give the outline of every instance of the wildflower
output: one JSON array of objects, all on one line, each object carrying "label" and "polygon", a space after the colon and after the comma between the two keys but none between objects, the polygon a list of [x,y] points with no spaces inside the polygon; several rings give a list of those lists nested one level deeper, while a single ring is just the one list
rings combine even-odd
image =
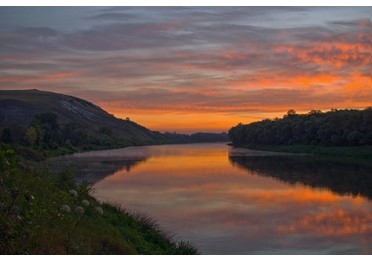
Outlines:
[{"label": "wildflower", "polygon": [[82,205],[87,206],[91,205],[90,204],[88,200],[82,200],[81,204],[82,202]]},{"label": "wildflower", "polygon": [[98,213],[101,215],[103,215],[103,209],[100,207],[96,207],[95,209],[97,212]]},{"label": "wildflower", "polygon": [[70,207],[67,205],[62,205],[60,209],[61,211],[66,212],[70,212]]},{"label": "wildflower", "polygon": [[75,208],[75,212],[79,214],[83,214],[84,212],[84,208],[80,206],[78,206]]},{"label": "wildflower", "polygon": [[78,194],[76,190],[71,189],[70,191],[69,189],[69,193],[75,197],[78,197]]}]

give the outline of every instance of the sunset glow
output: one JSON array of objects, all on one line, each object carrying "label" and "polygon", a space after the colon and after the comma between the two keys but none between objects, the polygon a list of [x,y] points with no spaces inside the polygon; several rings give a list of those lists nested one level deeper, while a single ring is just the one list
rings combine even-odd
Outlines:
[{"label": "sunset glow", "polygon": [[200,131],[222,132],[239,123],[248,123],[266,118],[280,117],[292,108],[299,112],[307,112],[313,109],[326,110],[333,108],[364,108],[372,105],[371,48],[372,34],[371,7],[122,7],[118,8],[100,7],[0,7],[0,89],[36,89],[67,94],[91,101],[117,117],[130,119],[152,130],[190,133]]},{"label": "sunset glow", "polygon": [[[294,158],[292,164],[285,165],[285,159],[265,159],[265,169],[254,165],[239,166],[228,160],[225,144],[199,144],[195,145],[175,145],[123,148],[120,154],[124,156],[128,152],[137,155],[141,152],[148,156],[131,168],[118,168],[95,185],[95,194],[99,199],[124,205],[130,209],[143,211],[152,214],[185,239],[189,239],[199,244],[206,254],[236,253],[255,254],[279,253],[290,254],[296,253],[309,254],[313,248],[318,253],[348,252],[345,246],[351,250],[353,246],[358,246],[357,250],[362,254],[371,254],[372,220],[370,198],[357,194],[337,193],[337,189],[344,188],[341,179],[329,179],[327,186],[314,186],[322,183],[308,184],[306,178],[327,176],[333,170],[333,175],[342,178],[351,176],[347,165],[341,166],[326,166],[319,161],[311,170],[307,164],[299,165],[300,157]],[[292,173],[294,178],[299,178],[297,183],[287,181],[281,176],[274,176],[278,173],[283,174]],[[235,149],[230,149],[230,155]]]}]

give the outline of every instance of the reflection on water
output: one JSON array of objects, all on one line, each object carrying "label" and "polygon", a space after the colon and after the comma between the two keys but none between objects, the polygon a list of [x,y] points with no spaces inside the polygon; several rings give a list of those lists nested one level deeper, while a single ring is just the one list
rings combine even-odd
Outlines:
[{"label": "reflection on water", "polygon": [[[315,162],[306,156],[292,158],[242,149],[232,149],[223,144],[194,144],[139,147],[70,156],[69,165],[86,166],[90,161],[102,171],[107,167],[117,166],[113,169],[107,168],[106,177],[95,184],[97,198],[106,201],[114,201],[128,208],[144,212],[154,217],[168,230],[175,232],[178,238],[191,241],[200,247],[201,252],[205,254],[372,254],[372,204],[370,191],[371,171],[360,166]],[[127,169],[125,164],[121,166],[119,161],[138,160],[135,165]],[[80,173],[84,175],[84,167]]]},{"label": "reflection on water", "polygon": [[135,166],[144,161],[148,158],[148,154],[144,149],[140,152],[133,152],[130,156],[126,150],[120,149],[116,149],[114,150],[106,150],[83,153],[80,153],[48,159],[45,163],[51,167],[57,173],[67,170],[73,172],[76,176],[76,182],[88,182],[89,184],[93,184],[102,179],[117,172],[129,172]]},{"label": "reflection on water", "polygon": [[272,177],[284,182],[291,184],[301,183],[312,187],[327,188],[338,194],[356,196],[361,195],[372,199],[372,175],[371,166],[366,166],[348,163],[338,163],[327,161],[323,159],[316,159],[309,157],[270,156],[254,156],[248,157],[241,155],[230,154],[229,159],[232,164],[247,170],[248,172],[263,176]]}]

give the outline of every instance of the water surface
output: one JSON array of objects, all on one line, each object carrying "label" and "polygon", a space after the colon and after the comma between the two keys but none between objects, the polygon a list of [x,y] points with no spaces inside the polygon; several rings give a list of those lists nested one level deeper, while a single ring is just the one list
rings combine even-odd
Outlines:
[{"label": "water surface", "polygon": [[95,182],[95,195],[99,200],[119,203],[129,209],[141,211],[155,218],[164,228],[175,233],[177,238],[190,241],[197,245],[203,254],[372,254],[372,172],[370,167],[352,164],[317,160],[307,156],[294,156],[232,148],[221,143],[202,144],[149,146],[83,153],[55,159],[60,166],[68,166],[76,171],[80,178]]}]

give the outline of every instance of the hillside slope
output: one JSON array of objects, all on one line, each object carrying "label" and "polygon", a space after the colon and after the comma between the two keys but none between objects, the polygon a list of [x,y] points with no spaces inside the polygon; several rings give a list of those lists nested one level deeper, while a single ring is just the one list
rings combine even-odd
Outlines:
[{"label": "hillside slope", "polygon": [[35,121],[35,117],[39,115],[50,113],[57,117],[58,128],[73,129],[79,129],[92,140],[114,138],[119,138],[124,141],[129,145],[144,144],[151,144],[156,143],[157,135],[150,130],[131,121],[119,119],[108,113],[99,107],[89,102],[79,98],[71,96],[49,92],[41,91],[35,90],[0,90],[0,128],[9,127],[12,132],[12,139],[17,142],[22,139],[22,134]]}]

